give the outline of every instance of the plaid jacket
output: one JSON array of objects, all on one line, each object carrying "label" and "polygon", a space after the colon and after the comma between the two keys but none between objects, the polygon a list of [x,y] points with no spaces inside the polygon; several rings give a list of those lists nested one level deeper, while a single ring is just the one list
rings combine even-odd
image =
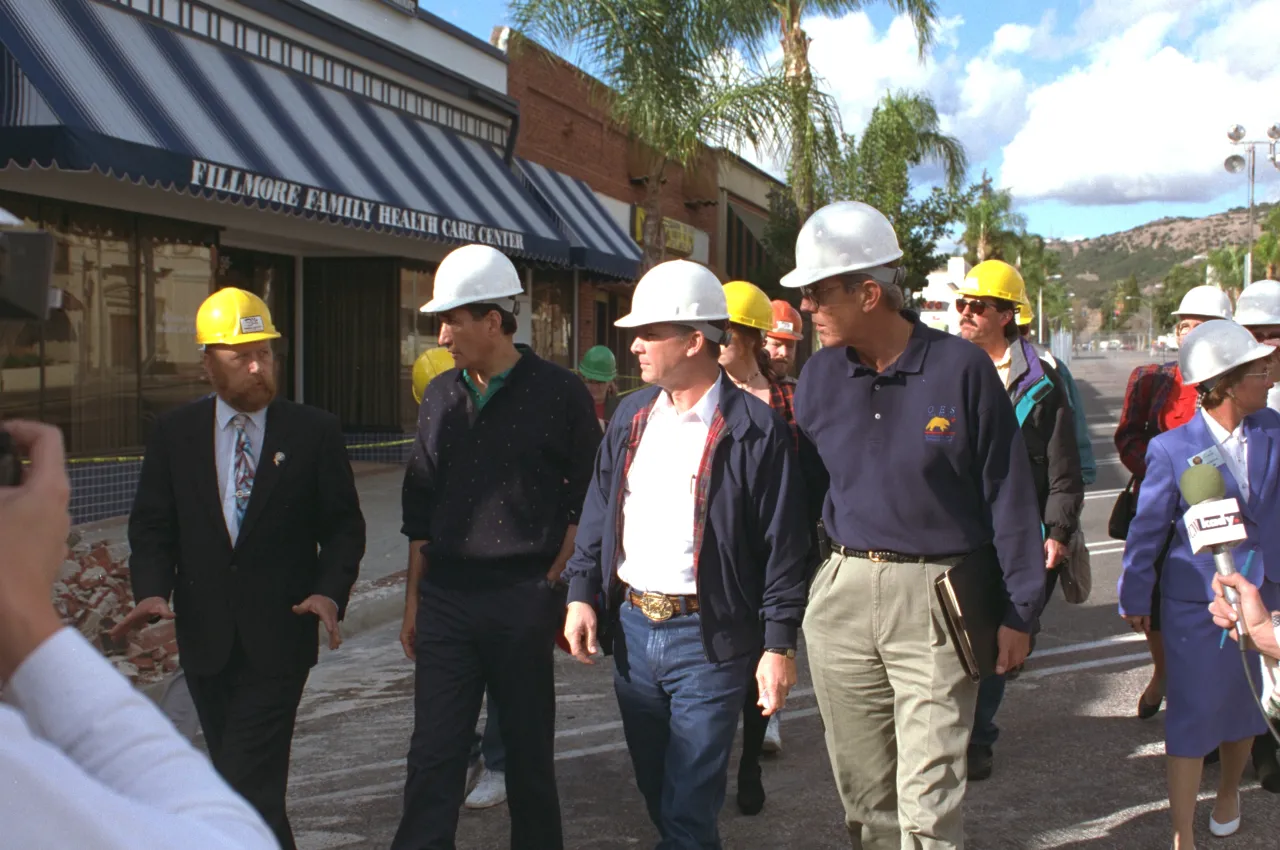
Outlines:
[{"label": "plaid jacket", "polygon": [[800,449],[799,431],[795,421],[794,408],[794,395],[796,383],[793,381],[779,380],[770,382],[770,407],[780,415],[790,428],[795,448]]},{"label": "plaid jacket", "polygon": [[[718,662],[760,651],[763,624],[764,647],[794,648],[807,596],[807,581],[811,558],[811,536],[804,492],[792,436],[769,406],[738,388],[722,373],[720,403],[709,434],[695,482],[694,545],[700,627],[709,660]],[[569,583],[568,600],[603,605],[599,640],[608,653],[614,612],[621,599],[616,570],[621,557],[625,481],[660,389],[649,387],[624,397],[604,436],[579,522],[574,553],[562,577]]]},{"label": "plaid jacket", "polygon": [[1173,362],[1164,364],[1149,364],[1135,368],[1129,379],[1121,415],[1114,439],[1122,463],[1139,481],[1145,477],[1147,448],[1151,438],[1162,432],[1161,414],[1170,396],[1177,388],[1177,364]]}]

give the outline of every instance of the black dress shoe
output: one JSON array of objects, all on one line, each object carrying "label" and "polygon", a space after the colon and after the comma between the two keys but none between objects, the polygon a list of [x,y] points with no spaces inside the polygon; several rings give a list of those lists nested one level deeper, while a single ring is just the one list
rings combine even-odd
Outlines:
[{"label": "black dress shoe", "polygon": [[991,747],[980,745],[972,745],[968,748],[967,757],[967,764],[968,782],[980,782],[989,779],[993,771],[993,751]]},{"label": "black dress shoe", "polygon": [[761,769],[758,765],[741,765],[738,772],[737,791],[737,804],[742,814],[749,816],[757,815],[763,808],[766,797],[761,778]]},{"label": "black dress shoe", "polygon": [[1137,711],[1138,718],[1142,720],[1147,720],[1156,716],[1160,711],[1164,701],[1163,697],[1158,701],[1153,704],[1149,703],[1145,700],[1145,693],[1139,695]]}]

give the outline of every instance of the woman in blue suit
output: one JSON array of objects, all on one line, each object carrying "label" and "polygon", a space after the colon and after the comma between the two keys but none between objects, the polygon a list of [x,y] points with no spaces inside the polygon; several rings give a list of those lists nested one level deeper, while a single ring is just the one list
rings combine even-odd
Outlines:
[{"label": "woman in blue suit", "polygon": [[[1154,569],[1163,548],[1169,547],[1161,578],[1163,637],[1168,663],[1167,714],[1165,728],[1170,805],[1177,850],[1194,848],[1193,824],[1204,756],[1220,747],[1221,777],[1209,828],[1214,835],[1232,835],[1240,826],[1239,785],[1255,736],[1266,731],[1266,720],[1255,704],[1235,643],[1222,644],[1222,632],[1204,612],[1213,597],[1214,562],[1211,553],[1192,554],[1182,517],[1189,508],[1177,488],[1181,473],[1195,463],[1212,463],[1223,475],[1227,498],[1235,498],[1240,506],[1248,539],[1234,550],[1236,566],[1259,586],[1270,608],[1280,607],[1280,446],[1280,414],[1265,407],[1272,384],[1265,362],[1273,350],[1256,342],[1249,331],[1229,320],[1206,323],[1188,334],[1179,351],[1180,369],[1185,381],[1198,387],[1201,410],[1187,423],[1153,438],[1147,450],[1147,473],[1126,544],[1119,588],[1120,614],[1139,632],[1149,627]],[[1260,672],[1258,656],[1249,654],[1256,681]]]}]

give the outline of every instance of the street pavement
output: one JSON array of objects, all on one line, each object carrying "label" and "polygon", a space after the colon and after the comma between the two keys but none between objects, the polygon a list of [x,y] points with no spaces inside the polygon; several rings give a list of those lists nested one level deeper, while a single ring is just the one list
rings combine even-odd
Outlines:
[{"label": "street pavement", "polygon": [[[1163,759],[1162,713],[1147,723],[1135,717],[1136,701],[1151,672],[1145,646],[1119,619],[1115,606],[1122,545],[1106,537],[1107,516],[1128,475],[1116,458],[1112,437],[1129,371],[1144,360],[1140,355],[1114,353],[1077,358],[1072,365],[1082,392],[1099,467],[1098,479],[1085,498],[1084,525],[1092,554],[1093,597],[1082,606],[1067,605],[1059,593],[1048,605],[1036,652],[1022,676],[1010,685],[1001,716],[994,777],[970,787],[966,802],[967,846],[973,850],[1048,850],[1052,848],[1166,848],[1170,842]],[[289,797],[291,818],[301,848],[388,848],[400,815],[405,754],[412,725],[413,670],[398,646],[398,623],[362,633],[322,659],[311,676],[298,719]],[[567,848],[653,847],[657,838],[634,784],[606,660],[584,667],[558,652],[557,774]],[[799,681],[782,716],[783,752],[763,762],[768,802],[759,816],[743,817],[734,804],[736,751],[721,826],[725,848],[840,848],[849,846],[826,755],[821,723],[802,649]],[[1219,769],[1206,767],[1198,818],[1198,846],[1236,850],[1277,847],[1280,828],[1278,802],[1246,774],[1241,832],[1229,839],[1210,838],[1206,824]],[[507,807],[461,812],[457,846],[462,850],[495,850],[509,846]],[[1227,648],[1223,663],[1238,663]]]}]

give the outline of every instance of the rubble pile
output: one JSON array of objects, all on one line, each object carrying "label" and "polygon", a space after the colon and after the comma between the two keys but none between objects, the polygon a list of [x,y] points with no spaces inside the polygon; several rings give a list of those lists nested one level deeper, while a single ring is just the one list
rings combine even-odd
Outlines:
[{"label": "rubble pile", "polygon": [[129,579],[129,549],[127,543],[77,542],[68,550],[68,556],[54,585],[54,604],[63,621],[76,629],[108,658],[120,672],[136,684],[147,684],[159,681],[178,666],[178,655],[173,620],[163,621],[134,632],[123,643],[113,642],[108,633],[124,616],[133,603]]}]

